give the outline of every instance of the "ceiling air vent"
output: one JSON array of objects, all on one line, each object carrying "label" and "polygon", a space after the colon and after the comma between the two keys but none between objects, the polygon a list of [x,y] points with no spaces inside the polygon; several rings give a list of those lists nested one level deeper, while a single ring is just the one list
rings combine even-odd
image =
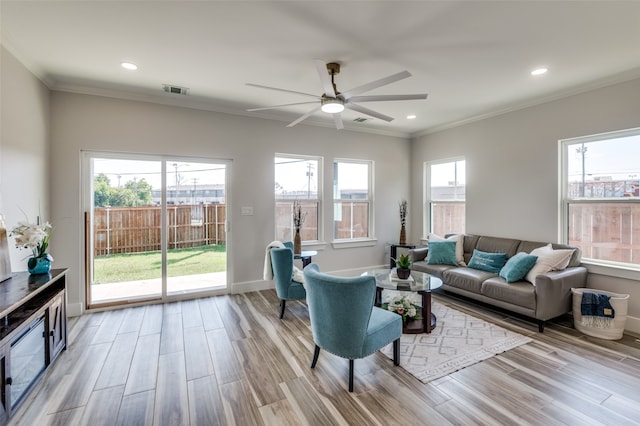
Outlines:
[{"label": "ceiling air vent", "polygon": [[188,89],[188,88],[173,85],[163,84],[163,90],[166,92],[176,94],[187,95]]},{"label": "ceiling air vent", "polygon": [[364,117],[358,117],[353,120],[355,122],[361,123],[367,121],[368,119]]}]

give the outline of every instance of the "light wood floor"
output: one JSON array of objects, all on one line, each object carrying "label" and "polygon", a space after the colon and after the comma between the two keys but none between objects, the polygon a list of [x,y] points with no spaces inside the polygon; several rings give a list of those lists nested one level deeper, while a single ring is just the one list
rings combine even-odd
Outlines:
[{"label": "light wood floor", "polygon": [[532,337],[534,341],[425,385],[379,353],[355,362],[355,393],[347,393],[348,362],[322,351],[316,370],[309,369],[313,346],[306,304],[289,301],[284,321],[278,319],[278,301],[273,290],[266,291],[110,311],[83,316],[70,322],[69,346],[13,419],[11,424],[32,425],[273,425],[460,425],[479,424],[588,425],[592,424],[623,425],[640,423],[640,342],[632,335],[614,343],[577,334],[568,318],[549,325],[541,335],[536,324],[447,296],[435,295],[436,300]]}]

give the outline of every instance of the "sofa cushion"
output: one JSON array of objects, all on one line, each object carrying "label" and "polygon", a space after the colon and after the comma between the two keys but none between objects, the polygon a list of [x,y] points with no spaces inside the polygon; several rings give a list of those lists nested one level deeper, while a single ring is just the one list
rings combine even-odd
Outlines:
[{"label": "sofa cushion", "polygon": [[535,279],[538,275],[545,274],[551,271],[556,271],[565,269],[568,265],[574,252],[574,249],[564,249],[554,250],[551,244],[535,249],[529,254],[538,256],[535,266],[527,273],[525,279],[535,285]]},{"label": "sofa cushion", "polygon": [[522,280],[533,267],[535,265],[538,258],[537,256],[528,254],[523,252],[519,252],[508,260],[504,267],[500,270],[499,275],[509,283]]},{"label": "sofa cushion", "polygon": [[454,269],[458,266],[448,265],[431,265],[424,261],[414,262],[412,265],[412,269],[417,271],[422,272],[441,278],[445,270]]},{"label": "sofa cushion", "polygon": [[520,281],[508,283],[503,279],[499,277],[494,277],[486,280],[482,285],[481,290],[481,294],[487,297],[531,309],[535,310],[536,304],[536,297],[535,288],[531,283],[524,281]]},{"label": "sofa cushion", "polygon": [[457,266],[456,253],[456,241],[441,241],[437,242],[429,242],[429,249],[427,257],[427,263],[431,265],[442,264]]},{"label": "sofa cushion", "polygon": [[493,253],[505,253],[508,258],[516,254],[519,246],[521,242],[520,240],[494,237],[480,236],[477,242],[475,249],[486,252]]},{"label": "sofa cushion", "polygon": [[473,255],[468,265],[469,269],[470,268],[481,270],[497,274],[502,268],[505,264],[506,260],[506,253],[490,253],[481,251],[476,249],[473,253]]},{"label": "sofa cushion", "polygon": [[448,285],[480,294],[482,283],[489,278],[496,277],[497,275],[492,273],[466,267],[458,267],[449,269],[443,272],[443,281]]},{"label": "sofa cushion", "polygon": [[451,235],[444,237],[439,236],[431,233],[428,237],[429,243],[433,242],[452,241],[456,241],[456,248],[455,253],[457,264],[460,266],[466,266],[464,258],[464,234]]},{"label": "sofa cushion", "polygon": [[[550,244],[554,250],[563,249],[570,249],[574,251],[567,267],[575,267],[581,265],[581,251],[579,247],[563,244],[555,243]],[[549,245],[549,243],[541,242],[526,241],[522,241],[519,246],[517,251],[522,252],[531,253],[534,249],[542,247]]]}]

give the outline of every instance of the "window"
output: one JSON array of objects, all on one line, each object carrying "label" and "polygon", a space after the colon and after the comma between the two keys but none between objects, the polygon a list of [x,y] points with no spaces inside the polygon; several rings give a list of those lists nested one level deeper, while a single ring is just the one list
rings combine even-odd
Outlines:
[{"label": "window", "polygon": [[295,201],[299,201],[303,211],[306,215],[301,231],[301,241],[318,241],[320,237],[319,222],[320,224],[320,207],[322,195],[319,183],[321,181],[322,159],[318,157],[294,156],[283,154],[276,154],[275,161],[275,181],[274,186],[276,206],[275,217],[276,239],[282,241],[292,241],[295,230],[293,222],[293,205]]},{"label": "window", "polygon": [[584,258],[613,264],[640,265],[640,128],[630,130],[565,140],[561,141],[562,153],[562,229],[564,242],[582,248]]},{"label": "window", "polygon": [[368,161],[346,160],[334,160],[334,176],[333,187],[334,197],[334,240],[341,240],[367,239],[372,237],[371,220],[372,197],[371,190],[372,163]]},{"label": "window", "polygon": [[445,161],[425,163],[426,192],[425,197],[424,220],[424,229],[439,235],[454,233],[465,233],[465,159]]}]

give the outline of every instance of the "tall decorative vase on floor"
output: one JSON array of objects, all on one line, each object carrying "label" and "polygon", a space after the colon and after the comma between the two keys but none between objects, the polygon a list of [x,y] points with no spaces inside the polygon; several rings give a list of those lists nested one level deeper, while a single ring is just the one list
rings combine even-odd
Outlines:
[{"label": "tall decorative vase on floor", "polygon": [[399,208],[401,227],[399,242],[400,245],[404,245],[408,243],[406,243],[406,219],[408,203],[407,200],[402,200],[399,204]]},{"label": "tall decorative vase on floor", "polygon": [[298,228],[297,227],[296,232],[294,238],[294,254],[301,254],[301,244],[300,229]]}]

